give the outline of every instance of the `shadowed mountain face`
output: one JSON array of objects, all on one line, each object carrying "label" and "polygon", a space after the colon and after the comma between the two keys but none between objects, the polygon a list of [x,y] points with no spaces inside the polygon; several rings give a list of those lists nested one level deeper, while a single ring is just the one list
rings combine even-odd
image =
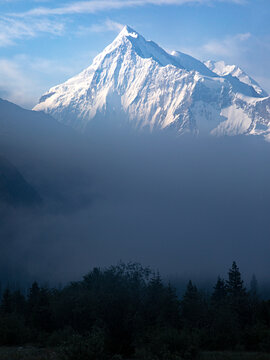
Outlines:
[{"label": "shadowed mountain face", "polygon": [[77,203],[79,206],[90,201],[90,194],[86,195],[84,192],[85,187],[89,188],[91,181],[87,170],[78,159],[84,158],[86,151],[84,151],[84,139],[73,130],[61,124],[46,114],[27,110],[7,101],[0,99],[0,152],[5,158],[9,159],[37,190],[40,195],[44,200],[45,204],[54,202],[55,207],[65,207],[65,202]]},{"label": "shadowed mountain face", "polygon": [[[41,112],[34,112],[30,110],[26,110],[10,102],[0,99],[0,125],[1,129],[0,136],[0,143],[1,149],[12,152],[12,148],[14,149],[14,153],[21,149],[26,153],[30,151],[34,158],[33,150],[37,150],[39,155],[43,154],[51,149],[51,151],[55,151],[55,156],[62,151],[62,145],[68,140],[72,143],[71,139],[76,137],[72,129],[60,124],[48,115]],[[24,153],[16,154],[20,156],[24,156]]]},{"label": "shadowed mountain face", "polygon": [[24,206],[41,205],[41,199],[39,195],[34,188],[30,185],[13,165],[4,158],[0,157],[0,204],[9,204],[13,206]]}]

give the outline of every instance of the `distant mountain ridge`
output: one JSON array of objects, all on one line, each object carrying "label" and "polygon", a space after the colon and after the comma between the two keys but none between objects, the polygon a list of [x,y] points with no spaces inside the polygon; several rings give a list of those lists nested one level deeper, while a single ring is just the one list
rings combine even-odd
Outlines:
[{"label": "distant mountain ridge", "polygon": [[83,132],[90,130],[92,125],[111,120],[130,125],[136,129],[158,130],[162,129],[173,129],[181,134],[186,133],[222,135],[236,135],[243,134],[261,135],[270,140],[270,99],[267,93],[252,79],[242,70],[235,65],[231,66],[221,62],[202,62],[188,55],[178,52],[174,52],[170,54],[153,42],[148,40],[126,25],[116,39],[97,56],[89,67],[76,76],[63,83],[52,88],[42,96],[39,103],[33,109],[37,111],[43,111],[63,123]]},{"label": "distant mountain ridge", "polygon": [[253,87],[257,94],[258,94],[263,97],[268,97],[268,95],[266,91],[262,89],[258,83],[253,79],[246,74],[241,68],[236,66],[237,65],[229,65],[227,64],[223,61],[213,61],[208,60],[204,64],[213,72],[220,76],[226,77],[227,76],[231,76],[236,78],[241,82]]},{"label": "distant mountain ridge", "polygon": [[[80,191],[84,191],[85,182],[90,183],[90,176],[87,169],[79,164],[86,151],[84,144],[88,145],[83,136],[71,128],[60,123],[50,116],[43,113],[24,109],[8,101],[0,99],[0,157],[7,159],[8,163],[15,164],[16,168],[12,164],[10,167],[4,166],[0,159],[0,201],[9,198],[16,197],[16,191],[23,188],[23,181],[25,185],[22,193],[30,193],[29,187],[35,190],[42,200],[43,207],[49,202],[58,204],[65,207],[67,203],[77,203],[82,196]],[[89,201],[86,195],[83,198],[85,202]],[[8,168],[15,171],[7,172]],[[6,175],[11,173],[11,177]],[[16,185],[16,178],[18,181]]]},{"label": "distant mountain ridge", "polygon": [[40,205],[42,201],[41,198],[37,192],[24,178],[21,174],[11,163],[1,156],[0,157],[0,205],[4,203],[14,206],[25,206]]}]

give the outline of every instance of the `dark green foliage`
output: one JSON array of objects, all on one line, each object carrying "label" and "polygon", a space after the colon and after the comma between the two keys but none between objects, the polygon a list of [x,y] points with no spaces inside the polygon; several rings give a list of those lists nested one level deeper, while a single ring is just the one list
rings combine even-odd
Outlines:
[{"label": "dark green foliage", "polygon": [[233,262],[232,267],[229,271],[228,275],[227,288],[229,302],[232,315],[241,328],[243,328],[251,323],[252,319],[250,299],[246,290],[244,286],[244,283],[241,277],[240,271],[235,262]]},{"label": "dark green foliage", "polygon": [[4,290],[2,297],[0,316],[0,345],[19,345],[28,343],[61,348],[60,355],[63,360],[106,360],[136,357],[147,360],[194,360],[199,356],[200,350],[230,350],[270,352],[270,301],[261,301],[258,295],[257,284],[254,277],[249,293],[246,290],[239,270],[235,262],[229,271],[227,282],[219,277],[210,297],[201,291],[189,280],[183,299],[178,299],[172,286],[164,283],[159,275],[137,264],[121,264],[104,269],[95,268],[80,281],[71,283],[62,289],[49,289],[39,286],[35,281],[29,290],[26,298],[20,291]]},{"label": "dark green foliage", "polygon": [[18,345],[26,343],[30,340],[30,333],[29,329],[25,326],[25,323],[23,317],[22,317],[17,314],[13,313],[14,314],[2,314],[0,317],[0,345]]},{"label": "dark green foliage", "polygon": [[224,280],[219,277],[218,278],[216,285],[214,286],[214,290],[212,295],[211,297],[211,301],[213,306],[218,307],[223,306],[227,301],[227,288]]},{"label": "dark green foliage", "polygon": [[106,359],[106,353],[105,348],[106,336],[103,330],[98,328],[94,328],[89,334],[83,336],[78,334],[72,336],[69,341],[65,343],[60,351],[60,358],[63,360],[102,360]]},{"label": "dark green foliage", "polygon": [[227,287],[229,295],[235,298],[236,298],[245,294],[246,290],[244,287],[243,282],[242,278],[241,280],[241,275],[238,267],[237,266],[235,261],[234,261],[230,270],[229,270],[227,283]]},{"label": "dark green foliage", "polygon": [[251,298],[255,301],[257,301],[259,297],[258,290],[258,282],[255,275],[253,274],[250,284],[250,294]]},{"label": "dark green foliage", "polygon": [[51,347],[57,347],[62,345],[65,343],[66,343],[73,337],[74,333],[73,329],[70,327],[66,327],[66,328],[55,330],[47,337],[46,345],[50,346]]},{"label": "dark green foliage", "polygon": [[182,319],[184,326],[188,328],[199,328],[203,326],[205,322],[205,318],[207,310],[207,306],[205,302],[202,294],[198,291],[196,286],[192,284],[192,280],[187,285],[186,291],[184,295],[181,303],[181,307],[182,311],[181,310]]},{"label": "dark green foliage", "polygon": [[7,288],[4,292],[3,294],[1,306],[2,311],[7,314],[12,312],[12,296],[10,290]]},{"label": "dark green foliage", "polygon": [[192,359],[195,359],[198,353],[198,348],[191,342],[191,337],[186,334],[174,328],[163,327],[161,328],[155,328],[149,329],[147,333],[146,332],[136,347],[136,358],[141,359],[150,360],[185,359],[191,359],[191,355],[193,356]]}]

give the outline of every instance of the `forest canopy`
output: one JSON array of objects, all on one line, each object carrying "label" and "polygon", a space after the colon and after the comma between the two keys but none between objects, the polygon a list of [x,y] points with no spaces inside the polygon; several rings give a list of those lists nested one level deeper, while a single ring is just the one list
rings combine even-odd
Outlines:
[{"label": "forest canopy", "polygon": [[136,263],[120,264],[103,269],[95,268],[83,277],[81,281],[73,282],[60,289],[42,287],[35,281],[25,295],[19,290],[12,291],[8,288],[3,292],[0,317],[0,345],[15,345],[32,344],[59,347],[62,359],[107,359],[113,356],[126,357],[135,357],[145,359],[195,359],[200,350],[237,350],[270,352],[270,301],[261,300],[258,293],[256,277],[253,277],[250,289],[246,290],[238,265],[234,262],[229,270],[227,279],[218,278],[211,294],[197,288],[193,281],[188,282],[184,295],[179,299],[174,288],[163,280],[159,274]]}]

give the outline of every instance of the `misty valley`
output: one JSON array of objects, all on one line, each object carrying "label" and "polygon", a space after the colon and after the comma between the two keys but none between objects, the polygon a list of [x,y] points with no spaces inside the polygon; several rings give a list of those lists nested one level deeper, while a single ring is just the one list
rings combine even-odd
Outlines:
[{"label": "misty valley", "polygon": [[269,223],[270,207],[270,97],[262,87],[238,66],[219,61],[202,61],[178,51],[168,52],[126,25],[112,43],[95,57],[92,64],[77,75],[45,92],[31,111],[0,98],[0,360],[270,360],[270,227]]},{"label": "misty valley", "polygon": [[[44,115],[24,110],[9,102],[2,102],[1,129],[1,228],[1,286],[0,355],[4,359],[106,359],[113,358],[164,359],[239,359],[245,358],[256,359],[268,359],[270,328],[269,283],[269,192],[270,170],[266,165],[269,158],[270,145],[261,139],[244,137],[226,138],[208,138],[176,137],[170,133],[136,133],[121,127],[96,128],[88,135],[82,135]],[[241,266],[242,276],[236,264],[227,275],[228,268],[235,259]]]}]

